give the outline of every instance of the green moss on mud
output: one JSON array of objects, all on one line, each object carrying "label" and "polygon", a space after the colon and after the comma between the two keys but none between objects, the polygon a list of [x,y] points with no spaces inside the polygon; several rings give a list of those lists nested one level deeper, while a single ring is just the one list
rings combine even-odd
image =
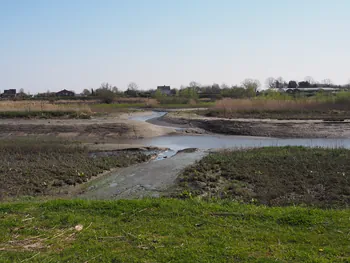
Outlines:
[{"label": "green moss on mud", "polygon": [[178,178],[179,189],[178,194],[185,190],[189,191],[194,195],[203,195],[209,197],[233,199],[248,202],[255,201],[262,204],[271,205],[284,205],[303,204],[324,207],[335,206],[348,207],[350,203],[350,150],[344,149],[331,149],[296,147],[267,147],[246,150],[226,151],[211,154],[187,169]]},{"label": "green moss on mud", "polygon": [[140,152],[118,151],[107,155],[101,154],[93,154],[86,148],[76,142],[55,140],[15,139],[13,140],[0,140],[0,200],[9,197],[19,197],[24,195],[31,196],[47,195],[55,193],[65,186],[79,184],[87,181],[92,177],[112,168],[128,166],[137,163],[147,161],[150,157]]}]

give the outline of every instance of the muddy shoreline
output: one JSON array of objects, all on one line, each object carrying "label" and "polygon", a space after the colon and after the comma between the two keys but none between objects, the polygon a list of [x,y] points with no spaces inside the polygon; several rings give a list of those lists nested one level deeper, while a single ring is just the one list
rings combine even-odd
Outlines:
[{"label": "muddy shoreline", "polygon": [[124,199],[135,199],[147,197],[160,197],[169,194],[169,188],[173,186],[177,177],[187,166],[192,165],[208,154],[204,151],[197,151],[194,149],[180,152],[171,158],[168,158],[161,161],[153,161],[136,164],[122,169],[118,169],[111,172],[106,175],[88,183],[82,187],[80,193],[76,196],[79,198],[94,200],[105,199],[105,200]]},{"label": "muddy shoreline", "polygon": [[132,117],[142,117],[152,115],[151,111],[147,112],[139,112],[110,117],[104,117],[94,118],[87,120],[65,120],[53,119],[41,120],[35,119],[31,120],[21,119],[4,119],[0,120],[0,137],[21,136],[48,136],[78,139],[87,142],[96,141],[103,142],[119,140],[148,138],[168,135],[195,134],[205,134],[212,133],[230,135],[285,138],[350,138],[350,121],[296,120],[249,119],[230,119],[201,116],[192,111],[188,112],[170,112],[164,116],[142,121],[129,119]]},{"label": "muddy shoreline", "polygon": [[66,119],[68,120],[59,119],[0,119],[0,137],[36,136],[41,137],[60,137],[77,139],[85,142],[130,139],[148,138],[158,136],[168,135],[176,132],[175,128],[170,128],[157,126],[144,122],[129,120],[130,116],[147,114],[147,112],[137,112],[139,113],[127,114],[123,114],[119,116],[99,117],[85,120],[75,119]]},{"label": "muddy shoreline", "polygon": [[186,116],[180,115],[170,113],[158,119],[148,121],[153,124],[171,127],[197,128],[212,133],[231,135],[253,136],[262,137],[289,138],[350,138],[350,121],[331,121],[331,122],[319,120],[294,120],[244,119],[205,118],[197,115]]}]

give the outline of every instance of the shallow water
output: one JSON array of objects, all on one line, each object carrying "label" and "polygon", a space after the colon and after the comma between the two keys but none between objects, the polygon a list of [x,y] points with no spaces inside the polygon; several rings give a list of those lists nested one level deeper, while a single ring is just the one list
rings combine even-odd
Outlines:
[{"label": "shallow water", "polygon": [[[149,146],[162,147],[169,148],[175,151],[181,150],[187,148],[212,149],[223,148],[245,148],[271,146],[297,146],[316,147],[337,148],[341,147],[346,148],[350,148],[350,138],[345,139],[323,138],[293,138],[287,139],[263,137],[243,136],[215,135],[172,135],[170,136],[164,136],[138,140],[134,140],[133,143]],[[164,116],[167,112],[153,112],[152,114],[143,116],[133,117],[132,120],[145,121]]]},{"label": "shallow water", "polygon": [[128,119],[130,120],[141,121],[145,121],[144,122],[155,118],[159,118],[167,114],[167,112],[152,112],[152,114],[141,116],[133,116]]},{"label": "shallow water", "polygon": [[214,148],[248,148],[253,147],[276,146],[297,146],[318,147],[337,148],[339,147],[350,148],[350,139],[304,139],[295,138],[289,139],[270,138],[262,137],[234,136],[215,135],[186,136],[164,136],[147,139],[138,140],[137,143],[148,146],[162,147],[166,147],[176,151],[187,148],[211,149]]}]

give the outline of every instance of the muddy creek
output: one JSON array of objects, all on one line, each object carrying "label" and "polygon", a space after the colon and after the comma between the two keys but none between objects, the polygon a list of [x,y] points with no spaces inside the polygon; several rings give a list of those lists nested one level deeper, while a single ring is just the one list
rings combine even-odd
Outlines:
[{"label": "muddy creek", "polygon": [[[346,139],[322,138],[294,138],[287,139],[263,137],[243,136],[218,135],[215,134],[211,135],[176,135],[155,137],[151,138],[134,140],[127,143],[149,146],[162,147],[168,148],[176,152],[177,151],[187,148],[209,149],[230,148],[248,148],[253,147],[276,146],[296,146],[319,147],[335,148],[338,147],[350,148],[350,138]],[[146,121],[164,116],[167,112],[153,112],[152,114],[139,117],[135,117],[130,119],[141,121]],[[182,129],[181,127],[176,129]]]},{"label": "muddy creek", "polygon": [[[350,139],[280,139],[264,137],[232,136],[218,135],[214,134],[208,135],[178,135],[162,136],[144,139],[131,140],[123,143],[164,148],[168,148],[168,150],[161,152],[155,160],[119,169],[89,183],[84,192],[77,197],[89,199],[130,199],[148,197],[158,197],[167,192],[183,169],[201,159],[209,153],[209,149],[240,148],[271,146],[288,146],[329,147],[341,147],[350,148]],[[147,115],[139,116],[130,118],[130,120],[137,121],[146,121],[164,116],[166,112],[154,112]],[[187,148],[197,148],[200,150],[194,151],[180,151]],[[164,121],[162,126],[168,125]]]}]

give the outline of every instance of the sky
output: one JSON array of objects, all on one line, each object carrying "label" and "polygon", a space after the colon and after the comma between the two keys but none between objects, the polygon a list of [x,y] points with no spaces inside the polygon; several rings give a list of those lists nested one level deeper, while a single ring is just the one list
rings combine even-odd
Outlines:
[{"label": "sky", "polygon": [[176,88],[194,81],[203,84],[224,83],[230,85],[239,84],[246,78],[259,79],[262,84],[267,77],[301,80],[306,76],[312,76],[315,80],[331,79],[334,83],[344,84],[349,82],[350,76],[350,14],[350,0],[344,0],[29,0],[0,0],[0,90],[13,88],[32,93],[69,89],[80,93],[83,89],[98,88],[104,81],[116,86],[121,90],[126,90],[128,83],[134,82],[142,89],[153,89],[160,85],[169,85]]}]

